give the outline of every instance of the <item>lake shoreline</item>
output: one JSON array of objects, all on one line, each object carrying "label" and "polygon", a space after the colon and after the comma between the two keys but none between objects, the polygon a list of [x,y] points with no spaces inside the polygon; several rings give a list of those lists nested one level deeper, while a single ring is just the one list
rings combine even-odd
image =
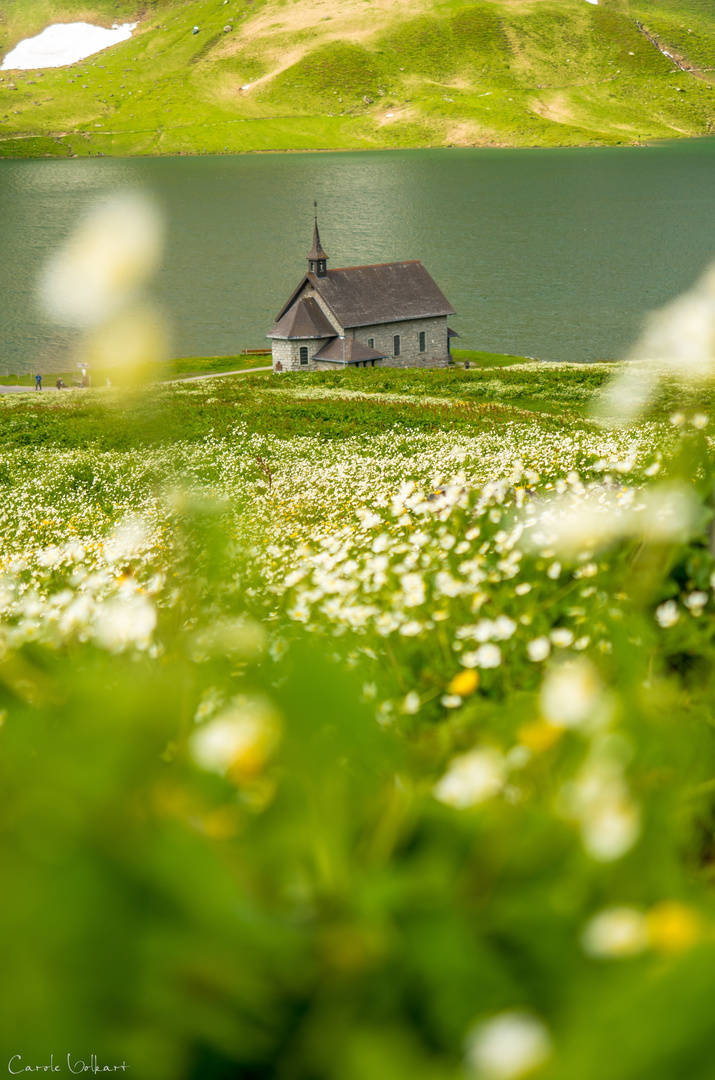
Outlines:
[{"label": "lake shoreline", "polygon": [[59,140],[85,138],[85,133],[71,134],[36,134],[0,136],[0,160],[71,160],[94,157],[118,160],[223,157],[281,156],[314,154],[395,153],[404,151],[453,150],[582,150],[590,149],[646,148],[701,141],[715,138],[711,133],[642,141],[599,141],[560,144],[530,143],[526,144],[488,141],[464,144],[450,143],[430,143],[422,144],[366,147],[362,146],[327,147],[262,148],[231,150],[157,152],[115,153],[87,149],[86,153],[51,153],[4,153],[5,144],[35,140],[52,140],[59,144]]}]

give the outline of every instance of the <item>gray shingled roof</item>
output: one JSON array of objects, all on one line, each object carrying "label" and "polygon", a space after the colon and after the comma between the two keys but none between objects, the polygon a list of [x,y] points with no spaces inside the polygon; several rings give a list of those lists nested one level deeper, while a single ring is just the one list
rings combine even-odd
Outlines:
[{"label": "gray shingled roof", "polygon": [[326,277],[319,278],[310,273],[311,282],[343,327],[355,327],[406,320],[456,314],[454,310],[429,273],[420,261],[402,262],[329,270]]},{"label": "gray shingled roof", "polygon": [[308,297],[300,300],[286,311],[279,319],[267,336],[271,338],[300,339],[310,339],[330,337],[335,337],[339,331],[331,324],[314,298]]},{"label": "gray shingled roof", "polygon": [[349,365],[369,360],[385,359],[386,355],[352,338],[334,338],[321,347],[319,351],[315,353],[313,359],[319,361],[328,361],[344,363]]}]

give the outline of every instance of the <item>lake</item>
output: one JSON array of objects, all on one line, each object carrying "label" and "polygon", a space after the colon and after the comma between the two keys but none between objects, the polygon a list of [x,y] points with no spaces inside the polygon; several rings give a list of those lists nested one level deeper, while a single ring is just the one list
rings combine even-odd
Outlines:
[{"label": "lake", "polygon": [[45,257],[66,236],[91,199],[111,190],[139,187],[154,193],[168,218],[168,246],[156,289],[173,322],[175,356],[231,354],[263,345],[275,316],[305,269],[312,233],[313,199],[318,198],[322,242],[334,267],[421,258],[457,310],[452,326],[461,334],[457,346],[561,360],[591,360],[621,356],[635,336],[645,314],[687,287],[715,255],[715,138],[644,147],[547,150],[463,149],[170,158],[0,161],[0,370],[56,369],[68,342],[40,318],[34,308],[34,282]]}]

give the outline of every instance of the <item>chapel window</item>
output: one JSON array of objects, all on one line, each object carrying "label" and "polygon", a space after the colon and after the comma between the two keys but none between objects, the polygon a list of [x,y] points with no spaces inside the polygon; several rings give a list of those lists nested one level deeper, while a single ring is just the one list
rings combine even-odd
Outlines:
[{"label": "chapel window", "polygon": [[304,347],[300,347],[300,365],[308,365],[308,347],[302,346]]},{"label": "chapel window", "polygon": [[419,333],[419,352],[426,352],[426,334],[424,331]]},{"label": "chapel window", "polygon": [[393,354],[395,357],[399,357],[401,352],[401,340],[400,335],[395,335],[393,339]]}]

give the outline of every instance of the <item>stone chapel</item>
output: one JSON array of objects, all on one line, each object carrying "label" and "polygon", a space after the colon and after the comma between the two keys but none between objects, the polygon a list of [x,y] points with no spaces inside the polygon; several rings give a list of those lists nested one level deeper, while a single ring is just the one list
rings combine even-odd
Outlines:
[{"label": "stone chapel", "polygon": [[442,367],[450,362],[450,338],[459,336],[447,326],[447,320],[455,311],[421,262],[417,260],[334,269],[327,269],[328,257],[321,244],[316,212],[312,247],[308,256],[308,270],[278,315],[276,323],[267,336],[272,340],[273,372],[337,370],[347,367]]}]

